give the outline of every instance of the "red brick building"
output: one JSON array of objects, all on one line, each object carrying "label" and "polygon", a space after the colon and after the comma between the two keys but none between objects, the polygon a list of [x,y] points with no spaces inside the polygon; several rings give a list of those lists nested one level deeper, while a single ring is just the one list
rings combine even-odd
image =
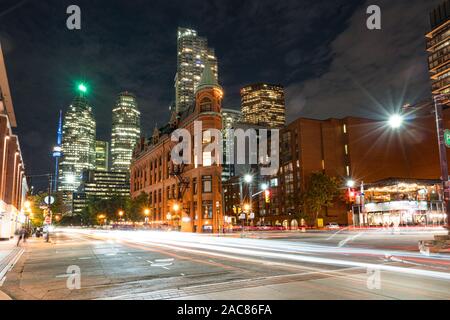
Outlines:
[{"label": "red brick building", "polygon": [[209,129],[222,130],[221,108],[223,93],[222,89],[218,84],[210,68],[206,66],[199,85],[196,90],[196,97],[195,104],[181,114],[173,113],[170,122],[162,128],[155,128],[152,138],[148,140],[142,139],[135,150],[131,166],[131,197],[137,197],[143,192],[149,195],[149,206],[150,212],[149,223],[156,228],[166,226],[186,232],[218,232],[223,226],[221,175],[223,170],[220,164],[210,163],[212,159],[219,155],[202,153],[202,165],[192,148],[192,164],[175,165],[171,158],[172,149],[178,143],[171,140],[172,133],[179,128],[188,130],[192,138],[192,147],[194,144],[194,129],[195,123],[201,123],[203,130],[201,140],[203,150],[212,141],[208,134],[203,133]]},{"label": "red brick building", "polygon": [[[358,184],[367,184],[391,178],[412,179],[440,179],[440,170],[435,118],[431,112],[407,119],[402,127],[393,130],[385,121],[378,121],[360,118],[349,117],[342,119],[319,120],[300,118],[288,125],[281,133],[280,152],[280,168],[277,186],[271,189],[279,195],[276,204],[270,204],[270,209],[263,217],[265,223],[287,227],[300,225],[301,207],[295,198],[306,187],[311,173],[323,171],[328,175],[342,178],[343,180],[352,179]],[[334,207],[323,210],[324,223],[333,222],[347,225],[349,206],[343,201],[336,201]],[[450,109],[444,111],[444,127],[450,129]],[[447,150],[447,157],[450,157],[450,150]]]},{"label": "red brick building", "polygon": [[14,233],[25,220],[25,215],[20,211],[22,210],[28,188],[25,175],[25,169],[19,142],[18,136],[13,133],[13,128],[17,126],[4,62],[2,52],[0,46],[0,239],[8,239],[14,236]]}]

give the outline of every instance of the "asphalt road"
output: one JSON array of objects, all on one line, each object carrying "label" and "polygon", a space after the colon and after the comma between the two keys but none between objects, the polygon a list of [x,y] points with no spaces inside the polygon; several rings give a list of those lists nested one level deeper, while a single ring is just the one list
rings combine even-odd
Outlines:
[{"label": "asphalt road", "polygon": [[224,237],[164,232],[84,230],[76,229],[60,229],[53,234],[51,244],[39,239],[33,239],[24,245],[25,252],[12,271],[8,273],[1,289],[13,299],[450,299],[450,254],[440,254],[429,256],[421,255],[417,249],[417,241],[434,237],[432,232],[352,231],[328,232],[283,232],[247,233],[243,239],[238,235]]}]

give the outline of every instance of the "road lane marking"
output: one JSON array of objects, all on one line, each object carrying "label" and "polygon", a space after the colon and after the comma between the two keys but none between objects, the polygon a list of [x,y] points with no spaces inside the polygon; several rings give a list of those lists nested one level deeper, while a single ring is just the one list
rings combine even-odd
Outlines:
[{"label": "road lane marking", "polygon": [[347,242],[348,242],[352,241],[356,239],[364,234],[364,232],[362,232],[355,235],[351,236],[350,236],[343,240],[339,242],[338,247],[340,248],[347,244]]},{"label": "road lane marking", "polygon": [[171,270],[168,267],[174,264],[170,261],[174,261],[174,259],[158,259],[154,262],[150,260],[146,260],[151,264],[151,267],[159,267],[167,270]]},{"label": "road lane marking", "polygon": [[168,262],[172,262],[175,260],[172,258],[168,259],[156,259],[155,262],[160,263]]},{"label": "road lane marking", "polygon": [[349,229],[349,227],[347,227],[342,229],[341,229],[334,233],[333,235],[326,239],[327,240],[331,240],[333,238],[342,231],[347,230],[345,229]]}]

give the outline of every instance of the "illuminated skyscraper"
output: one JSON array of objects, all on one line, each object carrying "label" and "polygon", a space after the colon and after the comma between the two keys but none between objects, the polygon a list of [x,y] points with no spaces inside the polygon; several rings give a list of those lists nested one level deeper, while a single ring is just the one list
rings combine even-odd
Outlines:
[{"label": "illuminated skyscraper", "polygon": [[115,107],[114,106],[112,117],[112,131],[111,144],[112,166],[112,171],[124,171],[128,172],[131,163],[132,153],[137,141],[140,137],[140,112],[136,101],[136,97],[131,93],[127,92],[123,92],[118,95]]},{"label": "illuminated skyscraper", "polygon": [[195,30],[183,28],[178,28],[177,47],[178,52],[177,61],[177,73],[175,79],[176,100],[175,105],[176,112],[182,112],[193,105],[195,98],[195,90],[200,81],[200,80],[207,61],[212,69],[217,82],[218,78],[218,68],[217,59],[215,55],[214,49],[208,48],[208,43],[206,38],[198,36]]},{"label": "illuminated skyscraper", "polygon": [[85,169],[95,169],[95,158],[96,124],[91,107],[85,96],[87,88],[83,85],[79,85],[79,94],[75,98],[69,108],[65,113],[63,125],[62,150],[59,172],[59,179],[58,190],[70,193],[76,190],[80,183],[81,172]]},{"label": "illuminated skyscraper", "polygon": [[221,113],[222,117],[222,121],[223,147],[223,159],[222,176],[222,180],[226,181],[232,176],[234,176],[235,170],[234,164],[228,163],[227,159],[227,155],[232,153],[231,148],[234,148],[233,139],[234,141],[234,134],[229,135],[228,129],[234,129],[238,123],[242,122],[242,112],[238,110],[221,108]]},{"label": "illuminated skyscraper", "polygon": [[261,126],[266,126],[270,128],[280,128],[284,127],[286,123],[284,89],[282,86],[262,83],[258,83],[247,86],[241,89],[241,106],[244,119],[244,122]]},{"label": "illuminated skyscraper", "polygon": [[450,105],[450,53],[450,1],[447,0],[433,10],[430,14],[430,21],[431,31],[426,35],[427,41],[428,62],[432,87],[432,95],[443,95],[447,97],[444,100],[445,104]]},{"label": "illuminated skyscraper", "polygon": [[109,155],[109,143],[105,141],[101,141],[97,140],[95,149],[96,155],[95,171],[108,171],[109,169],[108,161]]}]

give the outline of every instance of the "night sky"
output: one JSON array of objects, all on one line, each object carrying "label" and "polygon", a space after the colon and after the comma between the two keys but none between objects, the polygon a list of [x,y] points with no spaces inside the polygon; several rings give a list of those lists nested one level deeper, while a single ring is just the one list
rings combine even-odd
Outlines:
[{"label": "night sky", "polygon": [[[155,123],[164,124],[169,118],[169,106],[174,100],[174,78],[176,71],[176,31],[178,26],[190,27],[209,39],[209,46],[215,48],[219,63],[219,80],[225,90],[224,107],[238,109],[240,105],[239,88],[252,82],[271,82],[286,86],[287,113],[289,122],[299,116],[318,118],[341,117],[350,115],[379,118],[407,102],[412,103],[424,100],[430,97],[430,85],[428,81],[424,35],[429,29],[428,14],[441,0],[388,0],[384,1],[342,0],[333,1],[307,0],[163,0],[69,0],[0,0],[0,40],[3,48],[18,125],[17,131],[21,143],[28,175],[46,174],[54,169],[50,153],[55,142],[58,110],[67,108],[73,99],[76,82],[82,80],[90,86],[89,98],[93,107],[97,123],[97,139],[110,140],[111,124],[111,112],[117,93],[128,89],[136,94],[142,115],[142,128],[146,135],[150,135]],[[366,8],[372,4],[380,5],[382,12],[382,30],[370,31],[366,28]],[[70,31],[66,27],[66,9],[71,3],[81,7],[81,30]]]}]

